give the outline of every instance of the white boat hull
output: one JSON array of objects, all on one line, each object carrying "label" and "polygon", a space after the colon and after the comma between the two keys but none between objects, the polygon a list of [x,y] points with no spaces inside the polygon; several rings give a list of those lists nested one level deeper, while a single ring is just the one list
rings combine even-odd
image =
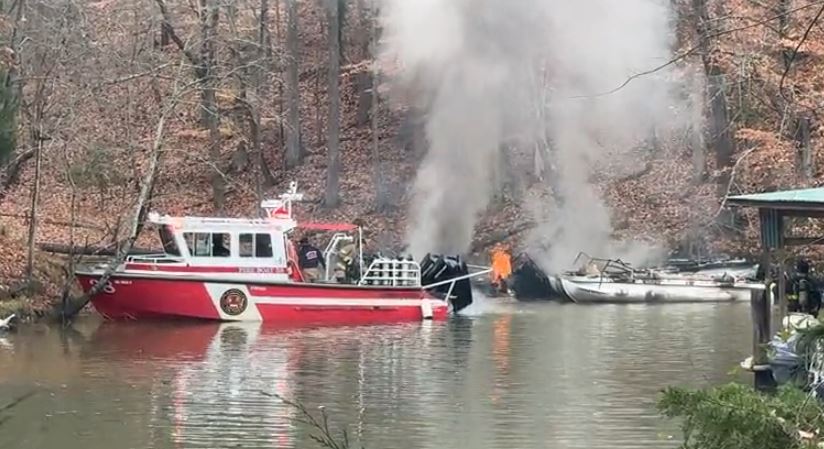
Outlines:
[{"label": "white boat hull", "polygon": [[669,280],[663,280],[659,283],[629,282],[616,282],[608,279],[588,278],[580,277],[574,280],[564,277],[558,278],[564,293],[574,302],[579,303],[672,303],[749,301],[751,289],[745,284],[737,284],[730,286],[704,281],[688,282]]}]

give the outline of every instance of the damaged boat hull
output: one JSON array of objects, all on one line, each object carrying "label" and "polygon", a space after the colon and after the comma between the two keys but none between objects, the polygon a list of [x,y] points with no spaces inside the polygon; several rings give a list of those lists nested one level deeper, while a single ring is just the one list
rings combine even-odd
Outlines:
[{"label": "damaged boat hull", "polygon": [[748,301],[750,297],[750,291],[749,284],[738,283],[730,285],[721,285],[717,283],[706,281],[663,280],[659,283],[647,283],[642,281],[630,282],[616,282],[604,279],[573,280],[567,277],[559,276],[557,281],[566,296],[572,301],[578,303],[680,303]]}]

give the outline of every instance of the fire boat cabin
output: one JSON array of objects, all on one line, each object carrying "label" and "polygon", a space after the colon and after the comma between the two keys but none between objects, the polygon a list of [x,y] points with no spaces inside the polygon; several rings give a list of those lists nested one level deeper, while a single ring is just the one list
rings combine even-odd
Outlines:
[{"label": "fire boat cabin", "polygon": [[[470,274],[448,258],[426,256],[423,269],[415,260],[377,257],[364,269],[361,228],[348,224],[306,224],[300,227],[293,216],[292,202],[301,198],[293,182],[291,190],[279,199],[262,202],[265,218],[176,217],[149,213],[149,224],[157,229],[163,249],[161,254],[128,255],[124,263],[112,270],[105,264],[78,269],[77,276],[86,292],[102,281],[106,285],[91,299],[94,306],[103,317],[133,319],[158,317],[289,322],[339,322],[350,323],[441,318],[472,303],[468,279],[481,273]],[[333,236],[322,250],[325,270],[319,281],[307,282],[302,275],[292,234],[298,228],[334,232]],[[346,264],[358,275],[344,280],[336,269]],[[351,255],[344,262],[340,257],[342,246]]]},{"label": "fire boat cabin", "polygon": [[189,217],[154,217],[149,220],[158,227],[160,239],[164,250],[163,254],[128,256],[124,271],[145,271],[175,274],[204,274],[223,279],[239,278],[248,279],[260,278],[272,281],[288,282],[292,273],[293,280],[300,280],[299,270],[289,268],[296,268],[296,257],[290,258],[289,252],[294,253],[294,247],[281,226],[253,219],[220,219]]}]

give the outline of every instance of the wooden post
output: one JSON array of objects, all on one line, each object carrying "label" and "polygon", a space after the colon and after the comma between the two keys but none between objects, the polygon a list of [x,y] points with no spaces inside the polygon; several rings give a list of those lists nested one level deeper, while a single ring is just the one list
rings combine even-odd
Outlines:
[{"label": "wooden post", "polygon": [[780,250],[779,255],[780,259],[779,264],[779,275],[777,287],[777,291],[779,310],[778,320],[776,326],[775,332],[779,331],[785,316],[787,316],[788,306],[786,290],[787,286],[787,276],[786,278],[787,268],[786,257],[784,252]]},{"label": "wooden post", "polygon": [[[770,292],[768,287],[770,278],[768,274],[765,279],[765,291],[751,290],[751,308],[753,327],[753,358],[752,369],[754,373],[754,385],[757,390],[762,391],[770,391],[777,387],[768,362],[767,353],[767,345],[770,339],[771,334],[770,319],[771,317]],[[763,259],[768,259],[768,256]]]}]

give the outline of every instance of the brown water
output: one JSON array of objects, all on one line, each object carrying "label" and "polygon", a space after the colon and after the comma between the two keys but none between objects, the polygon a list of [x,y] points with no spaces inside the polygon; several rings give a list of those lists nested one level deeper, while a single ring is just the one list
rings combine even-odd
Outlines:
[{"label": "brown water", "polygon": [[653,406],[660,388],[669,385],[708,385],[731,380],[730,370],[747,354],[751,336],[748,304],[731,304],[587,306],[544,304],[494,303],[488,300],[465,317],[441,323],[280,330],[258,325],[101,323],[91,318],[64,332],[55,328],[33,327],[0,338],[0,408],[13,398],[34,391],[34,395],[0,417],[0,448],[112,449],[117,448],[317,448],[305,427],[294,423],[295,410],[271,394],[303,402],[312,412],[323,404],[335,429],[346,428],[354,441],[360,439],[367,448],[665,448],[677,445],[678,426],[659,417]]}]

